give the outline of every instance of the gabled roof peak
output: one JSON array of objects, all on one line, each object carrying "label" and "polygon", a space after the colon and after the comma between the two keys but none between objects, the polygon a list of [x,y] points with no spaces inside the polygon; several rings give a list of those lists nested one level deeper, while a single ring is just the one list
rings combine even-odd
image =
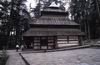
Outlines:
[{"label": "gabled roof peak", "polygon": [[58,2],[57,4],[54,2],[53,1],[49,7],[58,7],[59,9],[60,5]]},{"label": "gabled roof peak", "polygon": [[51,11],[58,12],[56,11],[65,12],[65,9],[62,7],[61,7],[60,3],[58,3],[52,2],[51,5],[43,9],[45,11]]}]

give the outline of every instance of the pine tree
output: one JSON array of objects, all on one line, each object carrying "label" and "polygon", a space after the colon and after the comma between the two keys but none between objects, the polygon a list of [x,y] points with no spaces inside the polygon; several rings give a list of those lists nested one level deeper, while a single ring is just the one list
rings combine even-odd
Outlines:
[{"label": "pine tree", "polygon": [[10,2],[9,2],[6,0],[2,1],[0,1],[0,6],[1,4],[0,9],[0,24],[1,22],[0,27],[0,42],[3,42],[1,43],[0,44],[0,49],[2,49],[2,48],[7,46],[8,36],[8,27],[7,23],[8,25],[9,15],[9,10]]},{"label": "pine tree", "polygon": [[97,38],[95,37],[99,35],[95,32],[97,32],[96,27],[97,29],[96,22],[97,21],[99,20],[99,7],[100,9],[99,4],[100,2],[97,2],[100,0],[72,0],[70,5],[70,9],[71,11],[72,17],[74,20],[75,21],[80,24],[80,29],[86,33],[88,39],[93,38]]}]

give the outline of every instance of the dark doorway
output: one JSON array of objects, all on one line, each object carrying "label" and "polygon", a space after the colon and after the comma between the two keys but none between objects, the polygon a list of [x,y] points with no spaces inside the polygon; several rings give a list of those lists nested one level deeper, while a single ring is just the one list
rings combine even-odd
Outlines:
[{"label": "dark doorway", "polygon": [[41,46],[47,46],[48,44],[48,39],[46,37],[42,37],[40,42],[41,44]]},{"label": "dark doorway", "polygon": [[47,49],[48,44],[48,40],[47,37],[41,37],[40,43],[41,47],[41,49]]}]

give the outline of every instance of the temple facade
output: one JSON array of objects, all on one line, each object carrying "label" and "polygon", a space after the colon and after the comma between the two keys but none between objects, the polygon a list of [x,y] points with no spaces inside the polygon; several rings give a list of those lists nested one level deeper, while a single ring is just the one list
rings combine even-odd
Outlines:
[{"label": "temple facade", "polygon": [[31,28],[22,35],[23,37],[24,44],[29,50],[29,48],[38,50],[43,49],[53,49],[72,46],[82,45],[82,40],[85,34],[83,33],[85,32],[81,32],[81,30],[79,28],[80,25],[76,23],[73,21],[69,20],[67,16],[68,16],[68,12],[65,11],[58,7],[47,7],[49,8],[45,8],[42,12],[41,10],[41,16],[35,21],[33,21],[29,23]]}]

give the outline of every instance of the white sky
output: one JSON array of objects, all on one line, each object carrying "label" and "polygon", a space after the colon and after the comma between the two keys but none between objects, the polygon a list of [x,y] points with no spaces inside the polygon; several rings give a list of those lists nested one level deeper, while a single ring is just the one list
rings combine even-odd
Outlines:
[{"label": "white sky", "polygon": [[30,5],[31,3],[31,7],[34,8],[35,8],[36,4],[36,1],[34,0],[27,0],[27,2],[25,3],[28,9],[29,7],[30,9]]}]

